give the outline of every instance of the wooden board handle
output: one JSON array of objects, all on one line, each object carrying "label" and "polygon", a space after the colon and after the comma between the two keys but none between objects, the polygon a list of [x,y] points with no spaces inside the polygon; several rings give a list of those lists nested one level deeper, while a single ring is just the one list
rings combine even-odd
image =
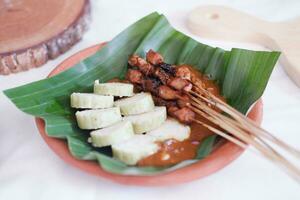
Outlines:
[{"label": "wooden board handle", "polygon": [[281,22],[269,22],[239,11],[229,8],[221,6],[202,6],[193,10],[188,17],[188,28],[194,33],[203,37],[220,40],[257,43],[267,47],[273,50],[281,51],[282,53],[281,60],[287,73],[294,81],[300,87],[300,36],[300,17],[293,20]]},{"label": "wooden board handle", "polygon": [[189,16],[188,23],[189,28],[194,32],[201,33],[201,36],[217,39],[228,40],[232,40],[246,42],[256,42],[258,36],[264,35],[264,30],[272,28],[269,23],[252,16],[233,9],[221,6],[202,6],[193,10]]}]

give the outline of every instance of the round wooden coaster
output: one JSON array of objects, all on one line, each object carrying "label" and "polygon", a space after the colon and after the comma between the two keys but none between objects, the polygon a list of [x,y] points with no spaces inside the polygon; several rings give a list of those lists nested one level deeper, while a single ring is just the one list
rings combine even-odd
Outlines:
[{"label": "round wooden coaster", "polygon": [[0,74],[7,75],[11,73],[15,73],[37,67],[42,65],[50,59],[55,58],[69,49],[73,45],[81,39],[84,32],[87,28],[88,23],[90,20],[90,7],[89,0],[61,0],[57,1],[49,0],[4,0],[0,2],[0,23],[1,27],[0,32]]}]

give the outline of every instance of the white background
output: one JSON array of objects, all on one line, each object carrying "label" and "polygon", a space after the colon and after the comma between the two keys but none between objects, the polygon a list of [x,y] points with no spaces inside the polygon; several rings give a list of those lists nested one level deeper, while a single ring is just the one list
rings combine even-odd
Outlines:
[{"label": "white background", "polygon": [[[82,172],[66,164],[51,151],[39,135],[32,117],[21,112],[0,92],[0,199],[6,200],[11,199],[37,199],[41,200],[48,199],[123,199],[198,199],[213,200],[234,199],[279,200],[285,199],[292,200],[300,199],[300,186],[270,163],[248,151],[226,168],[206,178],[178,186],[153,188],[120,185]],[[239,9],[267,20],[276,21],[289,19],[300,14],[300,2],[296,0],[284,1],[276,0],[248,1],[239,1],[235,0],[229,1],[173,0],[156,1],[152,0],[123,1],[111,0],[94,0],[92,5],[93,17],[91,28],[82,41],[64,55],[40,68],[10,76],[0,76],[0,90],[2,90],[43,78],[58,64],[72,54],[88,46],[109,40],[122,30],[141,17],[153,11],[164,13],[175,27],[184,32],[190,34],[184,24],[188,12],[195,6],[206,3],[222,4]],[[263,127],[293,145],[300,148],[300,132],[299,128],[300,116],[300,91],[289,79],[283,71],[282,66],[278,64],[272,75],[263,97],[264,103],[264,116]],[[262,47],[246,44],[235,44],[204,40],[192,35],[198,40],[212,45],[216,45],[227,48],[236,47],[243,47],[255,49],[261,49]]]}]

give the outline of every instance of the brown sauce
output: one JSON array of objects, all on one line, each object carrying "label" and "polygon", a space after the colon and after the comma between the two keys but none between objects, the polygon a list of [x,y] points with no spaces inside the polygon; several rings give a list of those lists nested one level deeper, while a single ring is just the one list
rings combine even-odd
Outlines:
[{"label": "brown sauce", "polygon": [[[138,166],[156,166],[158,167],[163,166],[173,165],[186,160],[195,158],[197,151],[199,145],[204,138],[214,133],[201,125],[196,123],[193,123],[190,125],[191,129],[190,137],[186,140],[181,142],[173,139],[168,140],[159,144],[160,146],[160,150],[154,154],[143,159],[139,161]],[[210,80],[205,76],[193,69],[193,73],[191,77],[193,82],[197,81],[202,83],[202,87],[206,88],[208,90],[213,94],[218,97],[225,102],[225,99],[220,95],[220,91],[218,86],[214,82]],[[198,119],[207,123],[212,124],[200,116],[197,116]]]}]

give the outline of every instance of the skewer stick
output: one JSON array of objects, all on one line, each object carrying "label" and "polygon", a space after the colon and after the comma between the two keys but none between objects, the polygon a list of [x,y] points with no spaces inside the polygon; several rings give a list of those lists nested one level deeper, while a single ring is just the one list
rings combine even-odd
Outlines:
[{"label": "skewer stick", "polygon": [[[198,121],[195,120],[196,123],[200,123],[206,127],[210,130],[219,135],[243,148],[247,148],[246,147],[245,143],[252,145],[256,149],[263,155],[270,160],[286,170],[293,178],[300,182],[300,173],[299,169],[287,160],[281,155],[277,152],[271,147],[265,144],[264,142],[255,140],[255,138],[253,138],[248,134],[241,130],[237,129],[229,124],[222,124],[221,126],[227,131],[231,133],[233,133],[237,138],[236,138],[219,130],[215,128],[197,120]],[[211,120],[212,121],[216,124],[220,124],[223,122]],[[242,140],[243,142],[237,139],[238,138]],[[194,112],[197,109],[193,109]],[[207,118],[209,117],[204,117]]]},{"label": "skewer stick", "polygon": [[263,137],[272,142],[286,151],[290,153],[296,157],[296,158],[300,159],[300,151],[291,146],[274,136],[272,134],[258,126],[258,125],[236,110],[225,103],[215,96],[204,89],[198,88],[200,87],[194,86],[195,90],[207,96],[208,96],[208,98],[193,91],[190,91],[191,94],[197,97],[198,97],[208,103],[213,105],[224,112],[228,114],[242,125],[249,131],[253,134],[259,137]]},{"label": "skewer stick", "polygon": [[233,137],[217,129],[202,122],[196,122],[201,124],[208,128],[212,131],[221,136],[227,139],[244,148],[245,148],[245,143],[253,146],[254,147],[267,158],[272,161],[279,165],[280,167],[285,169],[293,178],[300,182],[300,170],[294,165],[286,159],[272,147],[259,136],[261,135],[253,134],[253,130],[249,129],[249,124],[243,123],[238,122],[240,121],[235,121],[235,118],[230,117],[223,115],[211,108],[204,102],[190,95],[190,99],[192,100],[190,108],[195,112],[219,126],[226,131],[234,135],[236,137]]},{"label": "skewer stick", "polygon": [[247,145],[234,137],[231,136],[219,130],[218,129],[211,126],[199,120],[194,120],[194,122],[195,122],[202,125],[203,126],[220,136],[236,144],[242,148],[245,149],[247,148]]}]

